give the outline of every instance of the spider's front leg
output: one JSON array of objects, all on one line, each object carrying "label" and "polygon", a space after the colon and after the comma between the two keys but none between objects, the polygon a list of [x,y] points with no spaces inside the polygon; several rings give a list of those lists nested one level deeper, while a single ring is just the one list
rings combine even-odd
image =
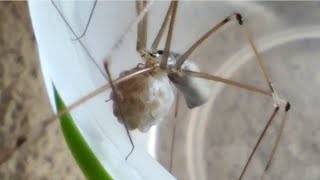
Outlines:
[{"label": "spider's front leg", "polygon": [[[136,50],[142,57],[145,53],[146,55],[147,32],[147,25],[148,13],[146,12],[142,19],[138,24],[137,33],[137,37]],[[136,5],[137,15],[139,16],[143,11],[147,5],[148,3],[148,1],[136,1]]]}]

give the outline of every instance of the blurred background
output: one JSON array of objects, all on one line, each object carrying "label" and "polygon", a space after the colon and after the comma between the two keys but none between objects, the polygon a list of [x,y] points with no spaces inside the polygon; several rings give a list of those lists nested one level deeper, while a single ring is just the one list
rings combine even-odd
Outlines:
[{"label": "blurred background", "polygon": [[[6,180],[23,179],[84,179],[82,174],[70,153],[63,139],[58,123],[54,123],[47,125],[43,120],[49,116],[52,112],[44,86],[41,72],[39,68],[39,61],[36,48],[36,43],[32,28],[27,2],[21,2],[15,1],[5,2],[1,1],[0,4],[0,156],[14,148],[18,137],[23,137],[27,138],[27,143],[23,144],[19,150],[6,162],[0,166],[0,179]],[[46,132],[41,133],[42,129]]]}]

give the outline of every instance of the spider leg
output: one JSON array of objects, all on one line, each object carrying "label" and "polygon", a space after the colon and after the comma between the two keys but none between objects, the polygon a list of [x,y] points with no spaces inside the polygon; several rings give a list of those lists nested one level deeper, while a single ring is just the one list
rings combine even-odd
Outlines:
[{"label": "spider leg", "polygon": [[[146,49],[147,37],[147,26],[148,12],[145,12],[145,14],[142,19],[138,24],[137,37],[137,41],[136,48],[137,52],[141,55],[145,54]],[[143,11],[147,5],[147,1],[136,1],[136,5],[137,15],[139,16]]]},{"label": "spider leg", "polygon": [[278,112],[279,108],[279,106],[276,106],[274,109],[272,114],[268,121],[259,137],[259,138],[254,147],[244,167],[239,178],[239,180],[241,180],[243,177],[250,162],[251,162],[252,158],[255,153],[257,149],[257,147],[258,147],[266,132],[273,120],[275,116]]},{"label": "spider leg", "polygon": [[[273,100],[276,107],[280,107],[279,106],[282,100],[286,103],[285,112],[284,116],[281,122],[281,126],[279,130],[278,135],[274,144],[267,164],[263,174],[267,173],[268,170],[271,165],[272,160],[275,153],[277,149],[285,124],[285,123],[287,119],[287,114],[290,109],[290,104],[288,101],[280,99],[273,86],[271,82],[270,77],[267,72],[261,57],[254,43],[250,33],[247,27],[243,24],[243,20],[241,14],[237,14],[237,18],[241,27],[241,29],[250,45],[255,55],[258,64],[260,69],[261,70],[268,85],[272,93]],[[246,169],[244,168],[241,175],[239,179],[241,179],[244,174]],[[248,163],[251,162],[249,158]]]},{"label": "spider leg", "polygon": [[238,88],[245,89],[249,91],[259,93],[268,96],[272,96],[272,93],[255,87],[250,85],[245,84],[235,81],[227,79],[217,76],[205,73],[192,71],[183,69],[182,68],[179,72],[170,71],[170,69],[168,73],[178,73],[179,76],[187,76],[199,78],[211,80],[218,82],[221,82],[229,85],[234,86]]},{"label": "spider leg", "polygon": [[[105,79],[106,79],[108,78],[104,75],[103,71],[97,63],[91,54],[88,49],[85,45],[81,40],[82,39],[78,39],[78,41],[90,59],[95,65],[98,69]],[[59,9],[54,0],[51,0],[51,2],[54,7],[57,11],[60,16],[64,22],[70,30],[75,38],[77,38],[77,36],[75,32],[67,20],[64,16],[61,10]]]},{"label": "spider leg", "polygon": [[[215,32],[216,32],[226,24],[232,20],[234,19],[238,19],[239,13],[234,13],[223,20],[213,27],[200,38],[184,53],[179,57],[181,58],[177,59],[177,63],[175,64],[175,68],[178,69],[180,69],[182,65],[185,61],[191,54],[202,42],[208,38]],[[240,21],[238,20],[239,24],[242,24],[242,20]]]},{"label": "spider leg", "polygon": [[268,171],[270,169],[273,158],[275,154],[281,138],[281,136],[283,132],[283,130],[285,126],[285,124],[288,118],[287,115],[288,117],[288,111],[290,110],[291,106],[289,102],[287,102],[285,109],[285,110],[281,123],[279,131],[274,144],[270,155],[269,156],[269,157],[267,165],[266,165],[262,176],[261,179],[263,179],[265,175]]},{"label": "spider leg", "polygon": [[[177,62],[174,67],[176,71],[180,69],[182,65],[185,61],[198,46],[211,35],[233,19],[238,21],[238,23],[241,27],[241,29],[246,38],[249,43],[251,48],[253,51],[260,69],[261,70],[271,92],[267,94],[271,94],[273,98],[275,106],[279,107],[282,100],[280,99],[275,91],[265,67],[261,57],[257,50],[250,33],[248,29],[244,24],[242,16],[240,13],[234,13],[226,18],[216,25],[206,33],[199,39],[178,59],[177,58]],[[224,81],[224,83],[235,85],[235,86],[247,89],[248,90],[253,90],[257,92],[259,91],[257,88],[253,87],[244,86],[240,84],[228,81]],[[278,143],[279,139],[275,143],[274,147],[270,156],[268,164],[266,168],[267,169],[269,168],[274,152],[275,152],[279,142]],[[251,158],[252,157],[250,157],[239,179],[241,179],[244,174],[245,173],[247,164],[250,162]],[[281,137],[282,131],[284,127],[282,127],[279,132],[279,138]],[[197,73],[197,75],[202,77],[203,79],[206,75]],[[212,76],[208,79],[214,80]],[[286,118],[283,121],[283,126],[285,125],[284,123]],[[223,82],[221,78],[219,79]],[[260,93],[264,93],[262,92],[260,91]],[[287,110],[285,113],[287,114]],[[255,151],[254,149],[253,154]],[[256,143],[259,144],[259,142]]]},{"label": "spider leg", "polygon": [[173,128],[172,132],[172,136],[170,152],[170,157],[169,172],[172,173],[173,163],[173,157],[175,156],[173,156],[175,145],[176,129],[178,121],[177,117],[178,113],[178,108],[179,106],[180,94],[178,90],[176,93],[175,103],[174,114]]},{"label": "spider leg", "polygon": [[[52,115],[44,120],[42,129],[40,132],[41,136],[39,135],[35,137],[40,137],[47,131],[45,131],[48,126],[49,125],[57,119],[63,115],[67,113],[76,108],[82,104],[86,102],[92,98],[104,92],[112,86],[109,84],[103,86],[84,96],[77,101],[73,103],[57,114]],[[12,156],[21,146],[27,142],[27,139],[21,138],[20,137],[17,141],[17,146],[7,152],[2,156],[0,158],[0,166],[12,157]],[[112,84],[115,85],[122,82],[129,80],[137,76],[137,75],[147,73],[152,71],[156,68],[152,67],[147,67],[127,76],[113,80]],[[34,140],[37,141],[38,139]]]},{"label": "spider leg", "polygon": [[25,143],[27,139],[26,138],[22,136],[23,137],[19,137],[16,141],[16,143],[15,147],[14,147],[11,149],[5,152],[0,158],[0,168],[2,164],[11,158],[18,149]]},{"label": "spider leg", "polygon": [[[171,42],[173,33],[175,19],[178,3],[178,1],[172,1],[170,6],[172,6],[171,17],[170,21],[169,28],[166,41],[164,50],[162,58],[160,64],[160,68],[162,69],[166,69],[167,67],[167,63],[170,51]],[[170,8],[169,9],[170,11]]]},{"label": "spider leg", "polygon": [[120,114],[121,117],[124,123],[126,130],[128,136],[132,147],[131,151],[128,153],[125,159],[127,160],[128,158],[132,153],[135,147],[130,133],[128,127],[128,125],[123,113],[122,109],[120,105],[120,97],[118,95],[114,85],[112,81],[111,75],[109,69],[109,65],[107,61],[104,62],[104,67],[106,71],[107,75],[109,79],[109,82],[113,92],[114,92],[115,96],[115,98],[114,102],[117,107],[118,105],[118,107]]},{"label": "spider leg", "polygon": [[[187,76],[206,79],[224,83],[239,88],[244,89],[265,95],[274,97],[274,92],[270,92],[256,88],[256,87],[237,82],[232,80],[226,79],[220,77],[205,73],[181,69],[181,70],[177,71],[176,72],[174,68],[170,70],[168,70],[168,73],[176,73],[180,76]],[[280,105],[276,104],[276,106],[267,124],[261,133],[259,138],[254,147],[244,167],[239,178],[239,180],[241,180],[243,177],[251,160],[257,149],[267,130],[272,122],[280,107]],[[281,123],[281,126],[279,130],[277,138],[273,146],[273,148],[271,154],[270,154],[268,162],[264,171],[264,174],[268,171],[277,148],[287,119],[287,114],[290,109],[290,103],[286,101],[285,113]],[[281,101],[279,98],[279,102]]]},{"label": "spider leg", "polygon": [[75,38],[76,39],[71,39],[74,40],[78,40],[85,36],[86,33],[90,24],[92,18],[96,5],[98,1],[99,0],[95,0],[91,11],[87,22],[86,26],[84,30],[80,36]]},{"label": "spider leg", "polygon": [[265,68],[262,60],[252,39],[251,35],[245,25],[244,26],[242,15],[239,13],[234,13],[226,18],[216,25],[206,33],[199,39],[183,54],[177,59],[177,63],[175,65],[175,69],[180,69],[182,65],[191,54],[201,43],[226,24],[232,20],[237,20],[239,25],[241,26],[242,32],[243,32],[251,47],[254,52],[256,59],[263,74],[265,79],[267,82],[271,91],[273,94],[274,100],[276,105],[279,105],[279,101],[273,87],[268,74]]},{"label": "spider leg", "polygon": [[165,29],[167,25],[167,24],[169,21],[170,16],[172,11],[173,3],[171,2],[168,9],[165,17],[162,23],[161,28],[160,28],[158,33],[155,39],[152,44],[151,48],[151,52],[152,52],[156,51],[162,37]]},{"label": "spider leg", "polygon": [[178,114],[178,110],[179,104],[180,100],[179,102],[180,98],[180,94],[179,91],[177,91],[175,101],[176,99],[175,105],[174,114],[174,118],[177,118]]}]

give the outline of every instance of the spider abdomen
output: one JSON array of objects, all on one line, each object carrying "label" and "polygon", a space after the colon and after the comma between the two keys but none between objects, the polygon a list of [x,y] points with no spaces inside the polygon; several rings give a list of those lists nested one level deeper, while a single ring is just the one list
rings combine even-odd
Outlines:
[{"label": "spider abdomen", "polygon": [[[119,97],[119,102],[115,104],[115,92],[112,92],[110,98],[114,101],[113,106],[113,113],[117,118],[120,123],[123,123],[123,117],[125,120],[130,130],[138,129],[142,132],[149,131],[150,127],[154,125],[163,119],[168,113],[173,102],[174,98],[173,92],[171,88],[169,80],[165,72],[157,68],[155,71],[148,73],[139,75],[127,81],[122,82],[115,86],[116,92]],[[130,74],[140,69],[141,68],[137,67],[130,70],[122,72],[120,75],[120,77]]]}]

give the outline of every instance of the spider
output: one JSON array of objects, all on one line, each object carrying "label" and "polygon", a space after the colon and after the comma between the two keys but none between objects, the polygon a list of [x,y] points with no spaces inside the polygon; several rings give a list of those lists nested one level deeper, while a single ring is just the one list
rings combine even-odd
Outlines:
[{"label": "spider", "polygon": [[[223,83],[273,98],[274,104],[274,109],[269,118],[240,174],[239,179],[242,179],[253,156],[256,150],[264,136],[266,131],[279,111],[281,104],[285,104],[283,116],[280,129],[267,163],[264,173],[268,171],[279,142],[283,128],[284,128],[290,106],[289,101],[280,98],[274,88],[257,49],[240,13],[233,13],[215,25],[193,43],[187,51],[181,54],[171,51],[170,47],[174,30],[175,19],[179,2],[175,0],[171,2],[157,35],[150,48],[146,48],[147,36],[147,11],[149,4],[147,1],[137,1],[136,6],[138,15],[137,28],[138,28],[136,50],[139,54],[143,63],[139,63],[136,67],[121,73],[118,79],[112,80],[109,69],[110,57],[104,62],[104,66],[109,84],[89,94],[78,101],[71,105],[64,111],[56,115],[54,119],[69,111],[108,88],[113,89],[110,98],[113,102],[114,115],[116,116],[119,122],[123,123],[125,127],[132,146],[132,148],[126,158],[127,159],[134,150],[134,144],[130,134],[130,130],[138,129],[143,132],[147,132],[151,126],[155,125],[167,115],[173,102],[174,96],[170,84],[171,83],[181,92],[189,109],[200,106],[206,103],[210,91],[210,87],[207,81],[214,81]],[[254,53],[260,69],[269,88],[268,92],[253,86],[217,76],[207,73],[200,72],[199,68],[189,57],[195,49],[207,39],[216,32],[231,21],[236,21]],[[168,31],[165,42],[165,46],[163,50],[158,49],[159,42],[164,36],[164,32],[167,27]],[[80,36],[76,36],[76,40],[80,40],[85,34],[88,29],[92,13],[84,32]],[[52,1],[57,10],[70,29],[72,30],[57,7]],[[92,10],[93,11],[97,1],[96,0]]]}]

